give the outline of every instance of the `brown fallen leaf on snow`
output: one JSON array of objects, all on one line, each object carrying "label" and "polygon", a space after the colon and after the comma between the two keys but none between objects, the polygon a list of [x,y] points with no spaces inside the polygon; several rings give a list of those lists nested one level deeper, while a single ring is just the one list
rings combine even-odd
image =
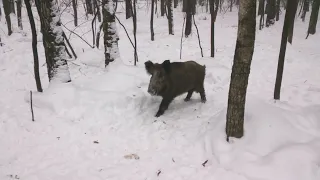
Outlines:
[{"label": "brown fallen leaf on snow", "polygon": [[129,155],[125,155],[124,158],[129,159],[136,159],[137,160],[141,158],[136,154],[127,154]]}]

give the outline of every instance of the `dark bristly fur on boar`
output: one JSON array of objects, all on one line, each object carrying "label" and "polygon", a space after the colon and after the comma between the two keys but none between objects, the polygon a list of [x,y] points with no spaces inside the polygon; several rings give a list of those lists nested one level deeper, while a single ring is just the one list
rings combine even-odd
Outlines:
[{"label": "dark bristly fur on boar", "polygon": [[187,97],[183,100],[189,101],[194,91],[200,93],[201,100],[204,104],[206,102],[206,98],[204,86],[204,83],[206,66],[200,65],[194,61],[178,62],[170,62],[169,60],[165,60],[162,64],[154,63],[150,61],[145,62],[145,68],[148,74],[152,75],[151,76],[148,89],[148,93],[154,96],[160,96],[163,98],[158,111],[155,116],[158,117],[164,114],[165,111],[174,98],[187,92]]}]

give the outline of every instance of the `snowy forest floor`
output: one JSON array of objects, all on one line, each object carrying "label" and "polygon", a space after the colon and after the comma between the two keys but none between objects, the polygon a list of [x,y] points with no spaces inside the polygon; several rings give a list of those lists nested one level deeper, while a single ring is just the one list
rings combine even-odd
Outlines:
[{"label": "snowy forest floor", "polygon": [[[216,26],[216,58],[210,58],[210,15],[200,11],[195,17],[200,33],[204,55],[201,59],[195,27],[193,26],[192,36],[183,39],[182,60],[179,59],[180,42],[183,19],[180,7],[174,10],[174,35],[168,35],[167,18],[155,16],[155,41],[150,41],[149,22],[150,11],[146,11],[146,5],[139,3],[138,8],[138,30],[137,34],[139,62],[133,67],[133,49],[122,27],[118,23],[120,59],[104,68],[103,42],[98,49],[92,49],[73,34],[70,40],[78,56],[78,60],[69,60],[72,83],[48,87],[45,59],[38,17],[36,17],[41,76],[44,93],[33,93],[35,122],[31,122],[30,101],[30,90],[36,91],[33,70],[33,58],[31,44],[31,32],[25,9],[23,9],[23,20],[24,30],[20,31],[14,24],[14,35],[5,37],[6,29],[4,18],[0,20],[1,36],[5,45],[0,48],[0,179],[43,180],[205,180],[213,179],[222,180],[320,180],[320,47],[320,33],[305,39],[309,18],[303,23],[299,18],[295,21],[293,44],[288,44],[281,93],[281,101],[274,102],[273,94],[284,14],[284,10],[275,25],[261,31],[257,29],[254,54],[248,88],[245,121],[245,136],[241,139],[232,139],[231,143],[226,143],[225,127],[228,90],[237,34],[237,11],[218,14]],[[190,102],[183,102],[184,95],[175,99],[163,116],[156,118],[154,116],[160,103],[161,98],[150,96],[147,92],[149,77],[144,70],[144,61],[163,62],[166,58],[175,61],[195,60],[207,66],[205,85],[207,96],[207,103],[201,104],[199,94],[194,94]],[[81,18],[76,31],[92,44],[91,26],[91,22]],[[125,20],[124,4],[119,4],[117,15],[132,37],[132,19]],[[62,22],[70,29],[74,29],[71,14],[66,10],[62,17]]]}]

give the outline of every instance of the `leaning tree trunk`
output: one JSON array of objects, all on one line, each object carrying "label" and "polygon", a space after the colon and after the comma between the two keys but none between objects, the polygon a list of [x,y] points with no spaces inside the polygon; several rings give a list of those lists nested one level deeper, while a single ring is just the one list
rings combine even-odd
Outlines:
[{"label": "leaning tree trunk", "polygon": [[256,29],[255,31],[256,21],[256,0],[241,0],[239,7],[238,34],[234,58],[234,63],[232,69],[228,101],[227,116],[226,127],[227,141],[229,141],[229,137],[241,138],[243,136],[244,132],[243,128],[244,124],[245,105],[248,80],[250,72],[250,68],[254,49],[255,37]]},{"label": "leaning tree trunk", "polygon": [[3,0],[3,6],[5,17],[7,23],[8,33],[9,36],[13,33],[11,23],[10,12],[11,14],[10,4],[10,0]]},{"label": "leaning tree trunk", "polygon": [[77,5],[77,0],[72,0],[72,4],[74,15],[74,26],[78,26],[78,20]]},{"label": "leaning tree trunk", "polygon": [[173,9],[172,5],[173,3],[172,1],[174,0],[167,0],[167,5],[168,15],[167,20],[168,18],[168,27],[169,33],[170,35],[174,35],[174,31],[173,16]]},{"label": "leaning tree trunk", "polygon": [[104,37],[104,41],[105,53],[104,51],[105,57],[105,67],[111,62],[113,62],[119,55],[118,42],[119,38],[117,32],[115,18],[115,2],[112,0],[102,0],[103,26]]},{"label": "leaning tree trunk", "polygon": [[209,0],[210,6],[211,22],[211,57],[214,57],[215,55],[215,23],[217,15],[219,4],[219,0]]},{"label": "leaning tree trunk", "polygon": [[304,23],[305,19],[306,14],[309,10],[309,0],[304,0],[303,8],[301,18]]},{"label": "leaning tree trunk", "polygon": [[31,28],[32,36],[32,45],[34,60],[34,69],[35,79],[38,93],[43,91],[41,83],[40,75],[39,70],[39,61],[38,57],[37,42],[37,37],[36,28],[32,11],[31,7],[30,0],[24,0],[26,6],[27,12],[29,19]]},{"label": "leaning tree trunk", "polygon": [[278,62],[277,72],[275,85],[274,92],[274,98],[275,100],[279,100],[280,99],[280,95],[282,79],[283,73],[285,56],[287,44],[289,30],[291,25],[290,24],[292,21],[293,16],[294,18],[295,12],[294,14],[295,5],[296,5],[298,1],[296,0],[291,0],[287,2],[287,6],[286,10],[285,17],[282,34],[280,49],[279,57]]},{"label": "leaning tree trunk", "polygon": [[17,14],[18,26],[22,31],[23,29],[22,20],[21,15],[22,1],[23,0],[19,0],[15,1],[17,2]]},{"label": "leaning tree trunk", "polygon": [[312,35],[316,33],[316,29],[318,18],[319,11],[320,5],[320,0],[313,0],[312,10],[311,13],[310,17],[308,30],[307,35],[308,38],[309,34],[313,34]]},{"label": "leaning tree trunk", "polygon": [[64,40],[63,35],[63,31],[61,25],[60,14],[59,9],[54,0],[45,0],[47,1],[40,0],[36,0],[36,3],[40,19],[41,25],[41,30],[43,38],[43,44],[45,51],[46,61],[47,65],[48,75],[50,83],[64,83],[71,82],[71,79],[68,66],[66,59],[66,52]]},{"label": "leaning tree trunk", "polygon": [[151,39],[151,41],[154,41],[154,29],[153,25],[154,19],[154,5],[156,2],[156,0],[152,0],[151,3],[152,3],[151,6],[151,12],[150,25]]},{"label": "leaning tree trunk", "polygon": [[276,12],[276,0],[267,0],[267,10],[266,8],[267,12],[266,25],[266,27],[268,27],[274,24],[275,20]]}]

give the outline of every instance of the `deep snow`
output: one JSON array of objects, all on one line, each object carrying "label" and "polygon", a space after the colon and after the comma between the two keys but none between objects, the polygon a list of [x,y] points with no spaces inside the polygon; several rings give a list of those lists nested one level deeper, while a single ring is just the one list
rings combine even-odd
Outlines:
[{"label": "deep snow", "polygon": [[[208,57],[210,53],[210,15],[200,12],[195,17],[200,33],[205,57],[201,58],[195,28],[191,37],[183,39],[182,60],[179,59],[180,40],[183,17],[180,8],[174,9],[174,35],[168,35],[167,18],[155,16],[155,42],[150,42],[149,21],[150,11],[145,8],[150,6],[140,1],[138,11],[138,48],[139,62],[133,67],[133,49],[122,28],[117,22],[117,27],[120,39],[119,46],[121,58],[104,68],[104,48],[102,42],[99,49],[92,49],[72,34],[71,42],[79,58],[68,62],[73,83],[49,86],[45,65],[41,67],[41,76],[44,93],[37,93],[33,75],[33,59],[31,45],[31,32],[25,10],[23,8],[23,31],[18,30],[13,17],[14,34],[10,37],[5,36],[6,28],[3,17],[0,22],[1,36],[5,46],[0,47],[0,179],[43,180],[113,180],[147,180],[157,179],[166,180],[204,180],[208,179],[231,180],[320,180],[320,70],[319,33],[305,40],[309,16],[304,23],[297,19],[294,31],[293,45],[288,45],[280,102],[272,100],[284,13],[275,25],[257,32],[254,54],[248,88],[245,121],[245,136],[240,139],[233,139],[228,144],[225,139],[225,126],[227,98],[237,30],[237,12],[218,13],[216,29],[216,41],[217,53],[214,59]],[[144,69],[144,62],[149,60],[161,62],[166,59],[173,61],[184,61],[192,59],[207,66],[205,84],[207,103],[201,104],[199,94],[195,93],[190,102],[183,102],[184,95],[175,99],[163,116],[159,118],[154,117],[161,99],[157,97],[152,97],[146,92],[149,78]],[[81,27],[74,30],[91,43],[91,22],[84,19],[83,12],[79,13]],[[119,4],[117,15],[124,24],[132,37],[132,19],[125,20],[124,4]],[[40,22],[36,20],[38,31],[38,49],[42,66],[45,62],[41,33],[39,32]],[[74,29],[70,12],[66,10],[62,16],[62,22],[70,29]],[[29,90],[34,91],[33,98],[35,122],[31,121]]]}]

